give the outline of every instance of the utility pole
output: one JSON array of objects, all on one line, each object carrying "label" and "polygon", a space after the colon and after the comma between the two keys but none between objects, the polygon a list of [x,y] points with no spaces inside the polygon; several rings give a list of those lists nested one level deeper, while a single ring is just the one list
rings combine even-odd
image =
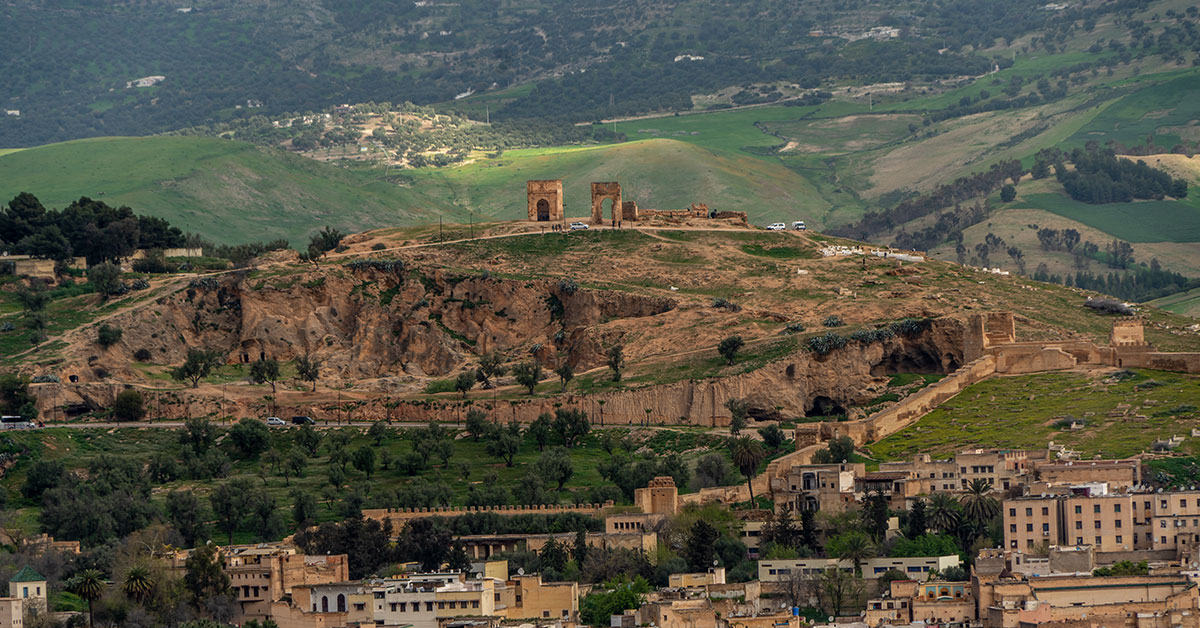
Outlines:
[{"label": "utility pole", "polygon": [[487,124],[490,124],[490,109],[489,105],[485,102],[485,119]]}]

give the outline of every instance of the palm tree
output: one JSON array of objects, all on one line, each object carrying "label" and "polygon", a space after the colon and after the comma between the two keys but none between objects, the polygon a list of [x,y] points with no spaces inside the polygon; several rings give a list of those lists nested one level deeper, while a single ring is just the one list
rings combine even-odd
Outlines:
[{"label": "palm tree", "polygon": [[747,436],[744,436],[731,441],[730,446],[733,462],[747,479],[751,503],[753,504],[754,498],[752,482],[759,465],[765,457],[763,450],[759,442]]},{"label": "palm tree", "polygon": [[942,492],[932,494],[927,510],[927,521],[929,526],[942,534],[954,531],[959,519],[959,505],[950,494]]},{"label": "palm tree", "polygon": [[155,584],[150,572],[145,566],[134,566],[126,572],[122,590],[128,597],[140,603],[145,601],[153,591]]},{"label": "palm tree", "polygon": [[960,502],[964,514],[971,523],[980,528],[986,526],[999,512],[1000,506],[997,500],[989,494],[992,490],[991,484],[982,478],[971,479],[968,485],[966,494],[961,497]]},{"label": "palm tree", "polygon": [[94,627],[93,603],[103,594],[106,584],[100,571],[93,569],[85,569],[72,578],[68,587],[74,593],[87,601],[89,610],[89,626]]},{"label": "palm tree", "polygon": [[875,556],[876,548],[870,537],[861,531],[854,530],[837,536],[830,540],[828,551],[839,559],[849,560],[853,562],[856,575],[861,575],[861,565],[864,560]]}]

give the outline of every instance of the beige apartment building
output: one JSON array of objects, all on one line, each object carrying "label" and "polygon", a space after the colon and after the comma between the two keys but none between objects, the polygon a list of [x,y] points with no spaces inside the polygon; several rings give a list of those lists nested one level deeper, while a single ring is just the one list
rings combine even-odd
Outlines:
[{"label": "beige apartment building", "polygon": [[578,621],[579,586],[577,582],[566,582],[544,583],[540,574],[515,576],[507,582],[507,587],[512,593],[513,599],[508,605],[504,616],[510,619],[557,619],[565,621]]},{"label": "beige apartment building", "polygon": [[1002,510],[1006,547],[1015,550],[1029,550],[1051,545],[1088,545],[1100,552],[1114,552],[1141,549],[1137,544],[1133,507],[1129,496],[1121,494],[1091,496],[1060,496],[1019,498],[1004,501]]},{"label": "beige apartment building", "polygon": [[1156,493],[1109,493],[1089,490],[1084,494],[1056,495],[1005,500],[1002,509],[1005,533],[1005,546],[1010,549],[1029,550],[1044,542],[1051,545],[1091,545],[1099,552],[1139,550],[1173,551],[1181,555],[1200,545],[1200,491],[1183,491]]},{"label": "beige apartment building", "polygon": [[1068,545],[1091,545],[1098,552],[1111,552],[1133,550],[1135,545],[1132,512],[1128,497],[1120,495],[1098,495],[1096,496],[1066,496],[1062,502],[1062,507],[1064,525],[1063,534]]}]

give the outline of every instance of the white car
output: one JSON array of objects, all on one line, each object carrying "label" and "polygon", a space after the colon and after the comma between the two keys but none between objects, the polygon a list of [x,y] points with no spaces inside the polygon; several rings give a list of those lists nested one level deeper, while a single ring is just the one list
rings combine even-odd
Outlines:
[{"label": "white car", "polygon": [[767,230],[776,231],[782,231],[786,229],[785,223],[772,223],[766,227]]},{"label": "white car", "polygon": [[265,420],[267,425],[276,426],[281,426],[286,425],[285,421],[278,417],[269,417]]},{"label": "white car", "polygon": [[581,222],[572,222],[569,227],[570,230],[585,230],[589,228],[588,224]]},{"label": "white car", "polygon": [[806,225],[804,221],[796,221],[792,223],[792,227],[794,230],[798,230],[802,231],[806,230]]}]

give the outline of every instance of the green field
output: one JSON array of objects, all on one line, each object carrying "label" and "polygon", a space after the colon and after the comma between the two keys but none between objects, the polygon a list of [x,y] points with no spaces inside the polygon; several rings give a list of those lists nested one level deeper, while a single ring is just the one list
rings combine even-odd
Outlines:
[{"label": "green field", "polygon": [[[1200,376],[1138,369],[1122,380],[1090,374],[1063,372],[992,378],[969,387],[915,424],[868,447],[873,456],[883,460],[907,459],[920,452],[942,457],[971,447],[1043,449],[1050,440],[1077,450],[1085,458],[1097,453],[1107,458],[1130,456],[1150,449],[1151,440],[1189,434],[1192,427],[1200,427]],[[1086,428],[1074,432],[1053,425],[1066,417],[1086,421]],[[1106,415],[1121,403],[1132,406],[1128,417],[1111,418]],[[1200,442],[1189,438],[1182,447],[1189,452],[1200,452]]]},{"label": "green field", "polygon": [[147,138],[105,138],[76,141],[23,150],[0,157],[0,199],[7,201],[23,190],[35,194],[48,207],[62,208],[81,196],[89,196],[113,205],[129,205],[138,212],[163,217],[185,230],[197,232],[221,244],[283,237],[301,247],[309,235],[325,224],[353,231],[396,224],[436,221],[439,208],[433,208],[418,193],[340,168],[282,152],[233,141],[199,137],[151,137]]},{"label": "green field", "polygon": [[1200,317],[1200,287],[1186,292],[1181,292],[1151,301],[1148,304],[1165,310],[1180,314],[1191,316]]},{"label": "green field", "polygon": [[1111,140],[1128,145],[1143,144],[1148,136],[1153,136],[1156,144],[1166,150],[1185,139],[1193,142],[1200,139],[1200,128],[1195,126],[1200,114],[1197,104],[1200,100],[1200,72],[1188,71],[1182,75],[1164,82],[1137,90],[1109,106],[1068,140],[1071,145],[1081,145],[1088,141],[1095,141],[1101,144]]},{"label": "green field", "polygon": [[1188,203],[1172,200],[1092,205],[1074,200],[1059,194],[1033,194],[1019,199],[1013,207],[1023,209],[1042,209],[1079,222],[1131,242],[1200,242],[1200,209]]},{"label": "green field", "polygon": [[908,124],[921,125],[921,117],[913,115],[879,114],[875,115],[855,115],[836,118],[821,118],[808,120],[765,123],[768,130],[798,144],[791,151],[802,153],[843,153],[869,150],[910,135]]}]

